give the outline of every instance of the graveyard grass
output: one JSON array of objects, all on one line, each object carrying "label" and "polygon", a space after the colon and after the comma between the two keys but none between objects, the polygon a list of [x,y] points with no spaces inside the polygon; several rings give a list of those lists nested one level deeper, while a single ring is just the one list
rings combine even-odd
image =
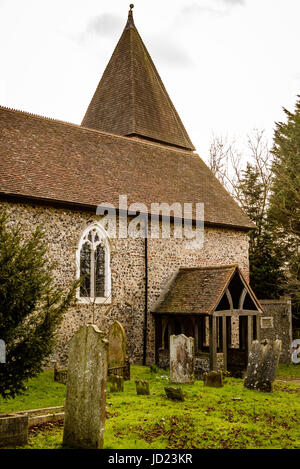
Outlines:
[{"label": "graveyard grass", "polygon": [[[131,381],[125,381],[124,392],[114,393],[107,392],[107,417],[105,425],[105,436],[104,449],[194,449],[220,449],[224,448],[241,449],[300,448],[300,385],[292,382],[275,382],[273,393],[263,393],[245,389],[241,379],[226,378],[223,388],[204,387],[203,381],[195,381],[195,385],[180,385],[185,395],[185,402],[174,402],[167,399],[163,387],[169,385],[168,374],[162,370],[152,374],[148,367],[131,366]],[[46,371],[30,381],[25,394],[7,402],[0,401],[0,412],[5,412],[63,405],[65,396],[65,386],[53,381],[53,371]],[[23,448],[49,449],[62,448],[62,440],[63,430],[62,426],[49,427],[29,434],[29,444]],[[284,378],[300,378],[300,366],[291,365],[287,366],[280,365],[277,375]],[[135,379],[149,379],[151,395],[136,396]]]}]

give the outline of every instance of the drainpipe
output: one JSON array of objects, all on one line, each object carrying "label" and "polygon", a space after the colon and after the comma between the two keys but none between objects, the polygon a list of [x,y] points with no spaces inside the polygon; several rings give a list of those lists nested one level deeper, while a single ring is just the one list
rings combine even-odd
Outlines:
[{"label": "drainpipe", "polygon": [[144,275],[145,282],[145,300],[144,317],[143,338],[143,363],[144,367],[146,365],[147,343],[147,325],[148,303],[148,248],[147,231],[147,227],[145,228],[144,247],[144,254],[145,276]]}]

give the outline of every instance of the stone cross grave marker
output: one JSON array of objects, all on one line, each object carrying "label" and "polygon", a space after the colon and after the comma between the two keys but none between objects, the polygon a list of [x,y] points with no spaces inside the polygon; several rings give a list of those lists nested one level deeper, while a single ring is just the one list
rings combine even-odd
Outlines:
[{"label": "stone cross grave marker", "polygon": [[65,406],[65,414],[63,442],[66,447],[73,448],[96,449],[103,449],[106,406],[105,407],[106,395],[107,364],[108,342],[104,337],[104,333],[99,330],[97,326],[90,324],[83,326],[78,330],[70,341],[67,386],[67,392]]},{"label": "stone cross grave marker", "polygon": [[252,342],[249,355],[246,375],[244,385],[246,388],[266,392],[271,392],[273,382],[276,376],[276,371],[278,366],[281,349],[281,340],[276,339],[275,341],[270,341],[266,340],[260,343],[260,342],[256,340]]},{"label": "stone cross grave marker", "polygon": [[126,362],[126,337],[124,329],[121,323],[116,320],[112,325],[109,330],[108,339],[109,343],[108,362],[108,367],[112,368],[120,366],[124,366]]},{"label": "stone cross grave marker", "polygon": [[190,337],[186,337],[183,333],[179,335],[170,335],[170,381],[173,383],[183,383],[194,384],[194,338]]}]

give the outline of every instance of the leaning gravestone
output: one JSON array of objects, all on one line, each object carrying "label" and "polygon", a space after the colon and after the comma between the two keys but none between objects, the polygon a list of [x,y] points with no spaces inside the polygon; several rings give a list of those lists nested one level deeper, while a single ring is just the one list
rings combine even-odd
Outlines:
[{"label": "leaning gravestone", "polygon": [[170,381],[173,383],[182,383],[194,384],[194,338],[190,337],[186,337],[183,333],[179,335],[170,335]]},{"label": "leaning gravestone", "polygon": [[112,325],[109,330],[108,339],[109,343],[108,362],[108,367],[111,368],[122,366],[124,366],[126,362],[126,337],[124,329],[120,322],[116,321]]},{"label": "leaning gravestone", "polygon": [[90,324],[83,326],[78,330],[70,341],[67,386],[67,392],[65,406],[64,429],[63,444],[68,447],[72,448],[99,449],[103,448],[104,436],[106,390],[108,342],[104,337],[104,333],[99,330],[97,326]]},{"label": "leaning gravestone", "polygon": [[277,339],[278,340],[272,341],[265,340],[261,343],[256,340],[252,342],[249,355],[246,376],[244,383],[244,386],[249,389],[253,389],[264,392],[271,392],[274,379],[275,381],[276,371],[278,366],[281,349],[281,341]]}]

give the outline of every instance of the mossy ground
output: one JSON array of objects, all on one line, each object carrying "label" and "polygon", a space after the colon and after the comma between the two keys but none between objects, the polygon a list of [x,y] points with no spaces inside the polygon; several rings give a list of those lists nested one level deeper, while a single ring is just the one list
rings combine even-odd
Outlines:
[{"label": "mossy ground", "polygon": [[[243,387],[243,380],[228,377],[223,388],[211,388],[203,386],[203,381],[196,381],[194,385],[180,385],[186,397],[184,402],[172,402],[165,397],[164,386],[169,385],[168,374],[161,370],[157,373],[151,373],[148,367],[132,366],[131,371],[131,381],[126,381],[124,393],[107,393],[107,417],[105,427],[105,449],[140,449],[149,448],[154,449],[231,448],[240,449],[263,448],[300,448],[300,385],[292,383],[275,382],[273,393],[262,393],[248,390]],[[26,394],[8,402],[0,401],[0,411],[5,412],[58,405],[63,405],[66,386],[53,382],[53,372],[47,371],[29,382]],[[30,434],[28,448],[61,448],[63,428],[58,426]],[[146,379],[150,381],[151,396],[137,396],[134,379]],[[278,375],[295,378],[300,377],[300,367],[294,366],[290,367],[280,366]]]}]

